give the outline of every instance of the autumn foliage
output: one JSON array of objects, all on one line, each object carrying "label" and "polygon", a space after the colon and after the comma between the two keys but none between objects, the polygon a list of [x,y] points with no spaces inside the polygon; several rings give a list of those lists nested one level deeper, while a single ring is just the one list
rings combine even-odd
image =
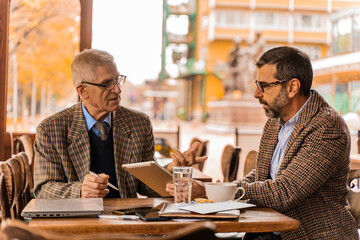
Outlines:
[{"label": "autumn foliage", "polygon": [[[74,97],[74,88],[71,81],[71,77],[70,68],[73,57],[78,52],[79,46],[80,6],[80,1],[74,0],[12,0],[10,4],[9,52],[8,87],[8,112],[16,110],[21,119],[23,113],[28,111],[30,115],[37,115],[45,110],[40,108],[51,104],[56,106],[51,108],[51,112],[46,111],[46,116],[70,104]],[[12,106],[14,96],[18,98],[18,106]]]}]

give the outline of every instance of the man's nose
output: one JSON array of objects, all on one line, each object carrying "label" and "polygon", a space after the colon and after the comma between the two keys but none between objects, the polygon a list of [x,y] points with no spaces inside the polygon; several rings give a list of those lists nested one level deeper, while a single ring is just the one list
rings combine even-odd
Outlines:
[{"label": "man's nose", "polygon": [[256,87],[255,86],[254,95],[253,93],[254,98],[257,98],[258,99],[262,97],[263,95],[263,93]]},{"label": "man's nose", "polygon": [[112,91],[117,93],[121,93],[121,86],[119,84],[115,83],[115,85],[113,89],[112,90]]}]

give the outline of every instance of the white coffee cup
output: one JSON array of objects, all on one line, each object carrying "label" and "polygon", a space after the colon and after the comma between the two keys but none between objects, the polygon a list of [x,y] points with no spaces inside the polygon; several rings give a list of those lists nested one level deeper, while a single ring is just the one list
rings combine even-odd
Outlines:
[{"label": "white coffee cup", "polygon": [[208,199],[214,202],[220,202],[225,201],[234,200],[236,193],[240,190],[242,191],[242,195],[237,199],[235,200],[239,200],[245,195],[245,191],[243,187],[237,187],[237,183],[225,182],[220,182],[216,183],[205,183],[205,188],[206,194]]}]

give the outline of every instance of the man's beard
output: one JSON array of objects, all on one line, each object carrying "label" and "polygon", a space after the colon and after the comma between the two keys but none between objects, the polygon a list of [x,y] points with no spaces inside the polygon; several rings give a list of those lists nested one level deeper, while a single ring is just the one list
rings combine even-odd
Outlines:
[{"label": "man's beard", "polygon": [[273,101],[273,103],[269,104],[264,100],[260,99],[259,100],[260,103],[268,106],[268,109],[265,109],[265,113],[268,118],[279,118],[280,116],[280,114],[284,107],[289,103],[290,99],[287,95],[286,88],[283,88],[279,94],[277,95]]}]

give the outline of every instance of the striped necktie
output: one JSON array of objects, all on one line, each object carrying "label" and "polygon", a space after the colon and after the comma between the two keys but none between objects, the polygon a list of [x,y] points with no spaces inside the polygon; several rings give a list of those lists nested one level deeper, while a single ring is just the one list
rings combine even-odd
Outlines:
[{"label": "striped necktie", "polygon": [[98,129],[100,134],[99,135],[102,141],[106,141],[109,135],[108,131],[108,127],[106,122],[97,122],[95,125],[96,129]]}]

